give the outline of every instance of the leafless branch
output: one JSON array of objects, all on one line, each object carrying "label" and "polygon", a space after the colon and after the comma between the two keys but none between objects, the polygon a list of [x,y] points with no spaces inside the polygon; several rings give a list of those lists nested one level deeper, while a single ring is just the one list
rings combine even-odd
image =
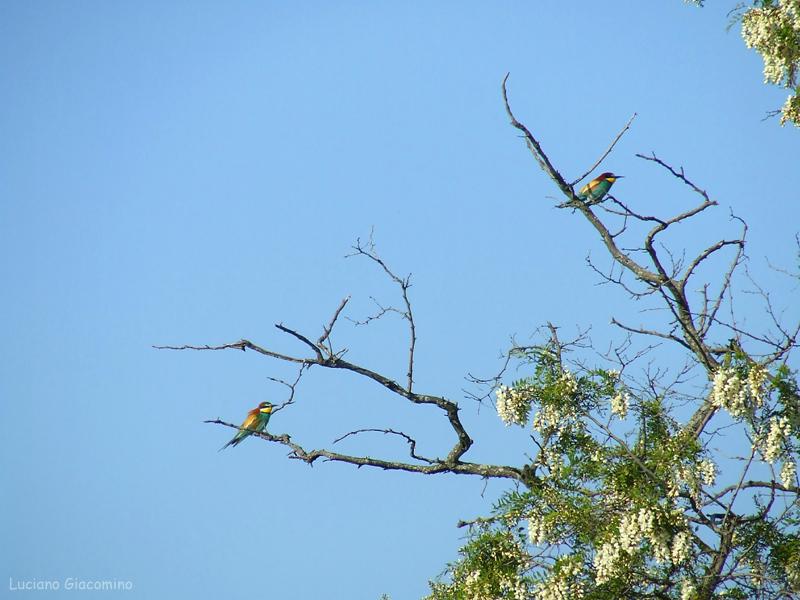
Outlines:
[{"label": "leafless branch", "polygon": [[282,403],[274,408],[273,409],[273,414],[294,403],[294,400],[296,389],[304,373],[309,367],[310,365],[306,364],[302,364],[299,368],[295,379],[292,383],[279,378],[269,377],[266,379],[283,385],[289,389],[289,397]]},{"label": "leafless branch", "polygon": [[322,334],[317,341],[317,346],[323,348],[327,339],[328,343],[327,351],[331,356],[333,353],[333,349],[329,339],[334,326],[340,314],[350,299],[350,296],[346,296],[340,303],[329,322],[324,328]]},{"label": "leafless branch", "polygon": [[691,350],[691,348],[687,342],[672,333],[665,333],[654,330],[643,328],[639,328],[628,326],[620,322],[616,318],[612,318],[611,323],[616,326],[626,331],[633,333],[663,338],[679,344],[687,349]]},{"label": "leafless branch", "polygon": [[468,373],[466,379],[471,383],[484,388],[486,392],[480,395],[469,391],[463,390],[467,397],[480,403],[491,400],[491,396],[501,383],[504,375],[510,363],[513,356],[513,349],[505,353],[502,357],[503,363],[499,371],[493,376],[486,378],[480,378]]},{"label": "leafless branch", "polygon": [[342,353],[333,353],[332,348],[324,348],[324,341],[329,338],[331,331],[347,300],[342,301],[316,344],[305,335],[282,324],[277,324],[276,328],[301,342],[313,352],[312,356],[300,357],[270,350],[243,339],[237,342],[213,346],[209,345],[155,346],[160,349],[185,350],[252,350],[263,355],[283,361],[301,365],[304,369],[315,365],[329,369],[342,369],[372,380],[391,392],[408,400],[415,404],[429,404],[434,405],[444,412],[452,429],[456,435],[456,441],[446,458],[441,460],[442,464],[451,465],[455,470],[462,463],[461,459],[471,446],[473,442],[463,425],[459,416],[459,408],[457,404],[440,396],[419,393],[413,390],[413,364],[416,335],[411,306],[407,293],[410,283],[408,278],[402,279],[396,276],[374,251],[374,246],[370,240],[369,247],[363,247],[360,242],[355,245],[356,254],[366,256],[381,266],[388,276],[401,286],[406,309],[405,316],[410,325],[411,343],[409,353],[409,368],[407,385],[403,386],[394,380],[375,371],[348,361],[342,357]]},{"label": "leafless branch", "polygon": [[581,201],[555,168],[530,130],[516,119],[509,105],[506,85],[508,74],[503,82],[502,88],[504,101],[512,126],[523,132],[528,147],[541,167],[562,192],[567,200],[562,206],[571,208],[580,212],[596,230],[613,259],[647,286],[658,289],[681,327],[683,338],[707,370],[712,371],[716,368],[716,361],[705,345],[694,324],[691,308],[681,281],[677,281],[662,263],[654,244],[655,237],[672,225],[690,218],[716,203],[708,198],[706,193],[686,178],[682,170],[676,170],[656,157],[641,157],[657,163],[665,168],[702,196],[704,200],[701,204],[670,219],[654,219],[657,224],[648,234],[645,240],[645,249],[656,270],[648,269],[634,259],[617,245],[615,237],[598,216],[594,213],[590,204]]},{"label": "leafless branch", "polygon": [[371,322],[379,319],[388,313],[394,313],[399,315],[404,318],[404,311],[392,306],[384,306],[374,297],[370,296],[370,298],[379,310],[374,314],[368,316],[364,319],[355,319],[349,318],[347,319],[356,326],[361,326],[370,324]]},{"label": "leafless branch", "polygon": [[288,362],[292,362],[300,364],[315,364],[318,359],[309,359],[294,357],[268,350],[254,344],[248,340],[243,339],[236,342],[214,346],[208,345],[180,345],[176,346],[170,345],[153,345],[154,349],[183,351],[181,350],[210,351],[215,351],[231,349],[235,349],[245,351],[249,349],[269,357]]},{"label": "leafless branch", "polygon": [[416,329],[413,312],[409,298],[408,291],[411,286],[411,274],[403,278],[396,275],[378,255],[375,249],[375,245],[371,236],[366,245],[362,245],[361,240],[357,239],[356,243],[353,247],[353,253],[347,256],[364,256],[378,264],[383,270],[400,288],[405,310],[401,311],[394,309],[384,309],[380,307],[383,313],[396,310],[409,324],[409,344],[407,374],[407,390],[410,394],[413,388],[414,356],[416,344]]},{"label": "leafless branch", "polygon": [[335,444],[347,438],[348,437],[367,432],[374,432],[399,436],[406,440],[409,445],[410,456],[415,459],[430,464],[434,464],[436,461],[417,454],[416,449],[417,441],[403,432],[390,429],[366,428],[353,431],[347,433],[334,440],[333,443]]},{"label": "leafless branch", "polygon": [[582,180],[595,170],[605,159],[612,151],[621,138],[627,131],[638,114],[634,112],[626,124],[611,143],[604,153],[601,156],[588,170],[575,180],[570,183],[570,186],[573,186]]},{"label": "leafless branch", "polygon": [[667,170],[674,176],[682,181],[696,193],[702,196],[706,202],[716,205],[717,203],[711,200],[706,192],[701,189],[687,178],[686,178],[683,167],[681,167],[677,170],[660,159],[653,153],[649,156],[640,154],[636,154],[636,156],[645,160],[657,163],[658,164]]},{"label": "leafless branch", "polygon": [[[459,461],[455,463],[444,460],[422,465],[374,458],[367,456],[358,456],[339,453],[324,449],[307,450],[299,444],[293,441],[288,434],[274,434],[267,432],[258,432],[254,431],[252,435],[270,442],[280,444],[290,449],[289,458],[300,460],[310,465],[319,459],[350,464],[360,467],[367,466],[388,470],[402,471],[426,474],[452,473],[462,475],[470,475],[485,478],[501,478],[521,481],[521,471],[510,466],[482,464]],[[237,425],[217,419],[212,419],[204,422],[239,429]]]},{"label": "leafless branch", "polygon": [[[705,336],[714,322],[717,314],[730,287],[734,271],[740,264],[744,256],[744,247],[747,230],[747,225],[740,218],[733,216],[742,223],[742,232],[738,241],[738,247],[735,256],[731,261],[722,281],[720,288],[709,310],[707,299],[703,304],[703,309],[699,319],[699,327],[703,336]],[[684,281],[688,280],[691,275],[692,269],[690,268],[685,276]],[[731,242],[735,244],[736,240]]]}]

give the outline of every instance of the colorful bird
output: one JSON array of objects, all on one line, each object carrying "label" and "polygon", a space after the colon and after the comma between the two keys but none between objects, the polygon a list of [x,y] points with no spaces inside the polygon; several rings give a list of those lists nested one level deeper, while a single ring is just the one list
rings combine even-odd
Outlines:
[{"label": "colorful bird", "polygon": [[608,192],[616,180],[623,177],[609,172],[605,172],[598,176],[583,187],[577,195],[580,200],[594,202],[600,201]]},{"label": "colorful bird", "polygon": [[254,433],[263,431],[270,419],[273,409],[273,405],[269,402],[261,402],[256,408],[250,411],[234,437],[224,446],[220,450],[224,449],[231,445],[235,447],[244,439]]}]

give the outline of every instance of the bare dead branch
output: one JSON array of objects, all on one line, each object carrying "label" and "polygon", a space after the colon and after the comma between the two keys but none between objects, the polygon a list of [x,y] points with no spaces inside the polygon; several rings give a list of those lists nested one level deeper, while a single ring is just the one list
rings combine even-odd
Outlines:
[{"label": "bare dead branch", "polygon": [[304,373],[310,366],[309,364],[302,364],[299,368],[295,380],[292,382],[287,382],[279,378],[269,377],[266,379],[286,386],[289,390],[289,397],[282,403],[274,408],[273,409],[273,414],[294,403],[294,398],[297,386],[299,383]]},{"label": "bare dead branch", "polygon": [[374,304],[378,307],[378,311],[374,314],[368,316],[364,319],[359,320],[350,318],[347,319],[356,326],[361,326],[370,324],[373,321],[380,319],[385,315],[389,313],[394,313],[399,315],[404,318],[404,312],[397,308],[392,306],[383,306],[377,299],[370,295],[370,298]]},{"label": "bare dead branch", "polygon": [[436,461],[417,454],[416,449],[417,441],[403,432],[390,429],[366,428],[353,431],[347,433],[334,440],[333,444],[340,442],[348,437],[367,432],[374,432],[395,435],[404,438],[409,445],[410,456],[415,459],[421,461],[431,464],[435,463]]},{"label": "bare dead branch", "polygon": [[411,274],[403,278],[396,275],[378,255],[371,235],[365,248],[358,238],[353,248],[354,252],[348,256],[364,256],[378,264],[384,271],[400,288],[405,310],[401,311],[393,308],[384,309],[375,301],[381,309],[380,315],[390,311],[396,311],[408,322],[409,330],[409,343],[407,373],[407,391],[411,394],[413,387],[414,357],[416,342],[416,329],[413,312],[407,290],[411,287]]},{"label": "bare dead branch", "polygon": [[687,342],[672,333],[665,333],[654,330],[643,328],[639,328],[628,326],[620,322],[616,318],[612,318],[611,323],[616,326],[626,331],[633,333],[650,336],[658,337],[672,341],[679,344],[687,349],[691,351],[691,348]]},{"label": "bare dead branch", "polygon": [[570,183],[570,186],[573,186],[582,180],[595,170],[605,159],[612,151],[623,135],[627,132],[637,115],[638,114],[634,112],[624,127],[617,135],[606,150],[601,156],[588,170],[575,180]]},{"label": "bare dead branch", "polygon": [[623,268],[618,275],[615,275],[615,270],[613,264],[608,274],[596,266],[592,261],[590,255],[586,256],[585,260],[590,269],[597,274],[605,284],[613,284],[618,286],[628,293],[631,298],[637,300],[649,296],[658,291],[657,287],[648,286],[642,291],[635,289],[623,280],[623,276],[626,272]]},{"label": "bare dead branch", "polygon": [[670,172],[674,176],[681,180],[695,192],[703,197],[705,201],[713,204],[717,204],[716,201],[710,200],[708,194],[688,179],[685,175],[683,167],[680,167],[677,171],[672,167],[657,157],[655,153],[651,153],[651,156],[636,154],[636,156],[644,160],[654,162],[658,164]]},{"label": "bare dead branch", "polygon": [[741,250],[744,246],[744,240],[721,240],[702,251],[690,264],[685,273],[683,280],[685,282],[691,277],[695,270],[701,263],[720,250],[728,246],[736,245]]},{"label": "bare dead branch", "polygon": [[595,214],[591,209],[591,204],[582,202],[576,195],[574,191],[552,164],[539,143],[527,127],[518,121],[512,111],[509,104],[506,85],[509,75],[507,74],[502,85],[503,98],[507,113],[511,121],[512,126],[522,131],[529,149],[541,167],[562,192],[567,200],[562,206],[578,210],[590,223],[597,231],[613,259],[632,272],[637,278],[651,285],[659,286],[664,284],[663,275],[650,271],[632,259],[617,246],[614,237],[605,225]]},{"label": "bare dead branch", "polygon": [[484,394],[480,395],[462,389],[467,397],[476,401],[480,404],[485,401],[491,401],[491,396],[502,382],[502,378],[507,370],[513,356],[513,349],[501,356],[503,363],[499,371],[493,376],[486,378],[480,378],[468,373],[465,379],[475,385],[483,387],[487,390]]},{"label": "bare dead branch", "polygon": [[193,345],[182,345],[178,346],[164,345],[156,345],[152,346],[154,349],[184,351],[183,350],[208,351],[215,351],[233,349],[244,351],[249,349],[269,357],[288,362],[303,364],[315,364],[317,360],[294,357],[268,350],[254,344],[248,340],[243,339],[236,342],[214,346],[206,345],[197,346]]},{"label": "bare dead branch", "polygon": [[621,211],[615,211],[604,204],[603,209],[610,213],[630,217],[642,222],[653,222],[661,224],[665,223],[664,219],[651,215],[644,215],[635,211],[627,204],[621,201],[612,195],[607,196],[611,203],[621,208]]},{"label": "bare dead branch", "polygon": [[502,84],[502,93],[506,111],[510,119],[512,126],[521,131],[528,147],[534,157],[548,176],[552,179],[567,198],[576,202],[580,202],[571,187],[554,167],[547,156],[542,149],[540,144],[527,127],[517,120],[512,111],[508,100],[507,89],[507,82],[511,73],[507,73]]},{"label": "bare dead branch", "polygon": [[[324,328],[322,335],[317,339],[317,347],[324,347],[325,342],[329,339],[334,326],[340,314],[350,299],[350,296],[346,296],[340,303],[329,322]],[[329,354],[333,354],[333,348],[329,341],[328,349]]]},{"label": "bare dead branch", "polygon": [[457,404],[442,397],[414,392],[409,390],[392,379],[374,371],[348,361],[337,355],[324,357],[317,347],[304,336],[279,325],[280,329],[301,340],[315,351],[315,356],[306,358],[293,357],[262,348],[245,339],[235,343],[212,346],[160,346],[156,348],[162,349],[185,350],[183,349],[204,350],[251,349],[264,355],[284,361],[307,365],[318,365],[325,368],[346,370],[365,377],[374,381],[390,391],[416,404],[431,404],[437,406],[445,413],[452,428],[456,434],[457,440],[444,462],[455,465],[471,446],[473,441],[466,431],[459,417],[459,408]]},{"label": "bare dead branch", "polygon": [[321,361],[323,358],[322,354],[318,346],[313,343],[309,339],[298,332],[291,329],[280,323],[274,325],[278,329],[294,337],[302,342],[312,349],[317,356],[317,359]]},{"label": "bare dead branch", "polygon": [[[742,224],[743,229],[739,239],[740,243],[734,257],[731,261],[727,270],[723,278],[722,283],[714,301],[709,311],[708,306],[708,302],[704,300],[704,307],[700,317],[700,330],[703,336],[707,334],[711,327],[721,306],[726,294],[730,288],[731,283],[734,272],[744,258],[744,247],[747,230],[747,224],[742,220],[732,215],[732,217],[738,219]],[[687,281],[691,273],[691,269],[689,269],[683,281]]]},{"label": "bare dead branch", "polygon": [[[470,475],[485,478],[500,478],[521,481],[521,471],[513,467],[463,462],[452,463],[446,460],[423,465],[406,463],[374,458],[366,456],[358,456],[343,454],[324,449],[307,450],[300,445],[292,441],[288,434],[281,434],[277,435],[267,432],[260,432],[254,431],[253,436],[288,447],[290,451],[289,458],[300,460],[310,465],[319,459],[350,464],[360,467],[367,466],[388,470],[402,471],[426,474],[452,473],[462,475]],[[203,422],[239,429],[237,425],[217,419],[211,419]]]},{"label": "bare dead branch", "polygon": [[[687,177],[682,168],[674,168],[653,154],[649,157],[638,153],[638,157],[661,166],[703,199],[694,207],[668,219],[641,214],[612,197],[611,202],[621,208],[623,218],[633,218],[641,222],[651,222],[655,224],[645,237],[644,249],[654,268],[646,267],[616,243],[619,232],[613,233],[593,211],[590,203],[581,202],[553,165],[530,130],[515,117],[509,105],[507,90],[508,74],[502,84],[503,99],[512,126],[522,132],[527,145],[537,162],[565,196],[566,202],[559,206],[576,210],[582,214],[596,230],[613,260],[648,288],[659,293],[680,330],[680,334],[646,331],[676,342],[689,349],[710,375],[718,368],[716,348],[707,344],[705,338],[709,332],[709,317],[713,321],[729,283],[730,275],[723,280],[721,295],[710,307],[706,301],[700,314],[693,310],[686,293],[686,283],[698,266],[716,251],[717,246],[712,246],[690,262],[683,275],[679,276],[682,260],[671,259],[671,266],[663,263],[656,245],[657,238],[670,227],[688,220],[717,204],[707,193]],[[695,436],[699,435],[715,412],[713,405],[706,401],[701,404],[686,426]],[[719,246],[735,245],[741,248],[743,237],[739,240],[723,240]],[[624,287],[629,293],[640,294],[628,286]],[[695,315],[699,315],[702,328],[695,322]],[[606,279],[621,281],[621,277],[610,277]]]}]

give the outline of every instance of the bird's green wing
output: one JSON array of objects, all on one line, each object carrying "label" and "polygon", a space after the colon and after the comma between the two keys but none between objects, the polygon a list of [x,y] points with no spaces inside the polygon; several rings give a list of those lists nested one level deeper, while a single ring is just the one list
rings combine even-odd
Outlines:
[{"label": "bird's green wing", "polygon": [[611,186],[611,182],[604,180],[593,180],[582,188],[578,195],[580,199],[585,199],[589,198],[593,200],[596,200],[603,197],[607,193]]},{"label": "bird's green wing", "polygon": [[240,427],[239,435],[240,433],[242,438],[253,434],[253,432],[262,430],[265,424],[262,420],[260,413],[254,412],[255,413],[250,413]]},{"label": "bird's green wing", "polygon": [[251,411],[233,438],[224,446],[220,450],[224,449],[231,445],[236,446],[244,439],[256,431],[262,431],[266,423],[261,417],[260,413],[256,411]]}]

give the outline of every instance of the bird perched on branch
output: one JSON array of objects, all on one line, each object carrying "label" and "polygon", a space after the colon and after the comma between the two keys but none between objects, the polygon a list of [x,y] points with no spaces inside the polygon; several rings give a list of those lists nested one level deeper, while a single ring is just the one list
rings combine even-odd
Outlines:
[{"label": "bird perched on branch", "polygon": [[227,448],[229,446],[236,446],[244,439],[254,433],[263,431],[270,419],[274,406],[269,402],[261,402],[257,407],[250,411],[234,437],[224,446],[220,450]]},{"label": "bird perched on branch", "polygon": [[599,202],[608,192],[616,180],[623,177],[606,171],[585,185],[577,195],[580,200],[594,202]]}]

